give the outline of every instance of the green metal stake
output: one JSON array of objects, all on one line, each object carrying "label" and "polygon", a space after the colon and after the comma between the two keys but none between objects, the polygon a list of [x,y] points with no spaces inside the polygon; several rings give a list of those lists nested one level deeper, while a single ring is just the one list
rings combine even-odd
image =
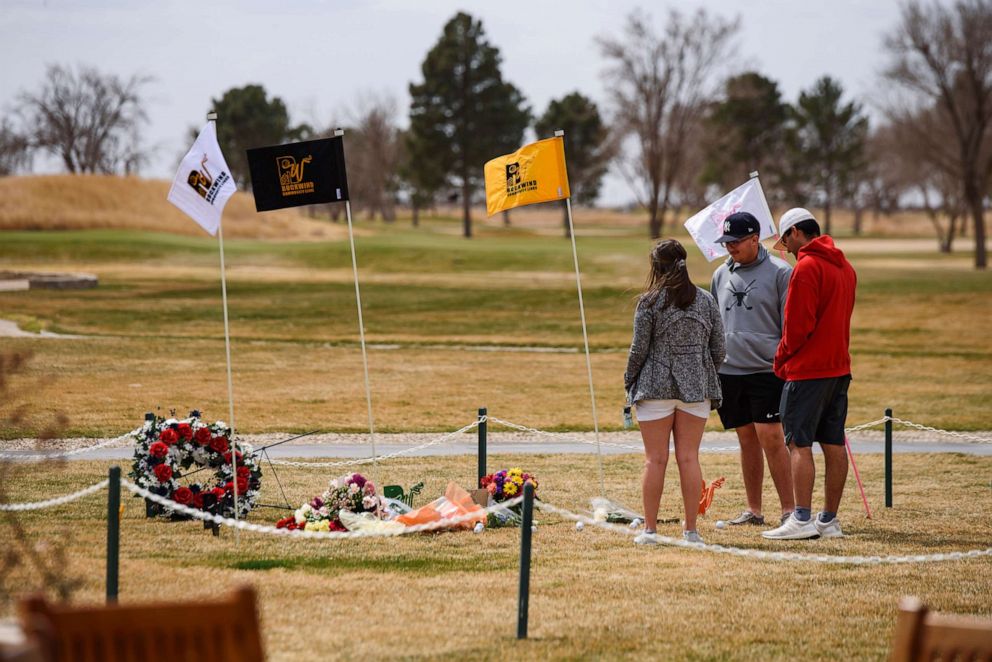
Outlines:
[{"label": "green metal stake", "polygon": [[534,486],[529,480],[524,486],[524,493],[521,529],[520,573],[519,584],[517,638],[526,640],[528,625],[529,587],[531,557],[531,549],[533,518]]},{"label": "green metal stake", "polygon": [[890,509],[893,503],[892,486],[892,465],[893,443],[892,409],[888,407],[885,411],[886,420],[884,424],[885,436],[885,506]]},{"label": "green metal stake", "polygon": [[486,475],[487,433],[487,407],[482,407],[478,409],[479,424],[478,427],[478,451],[477,464],[478,468],[477,487],[482,489],[482,478]]},{"label": "green metal stake", "polygon": [[106,579],[106,599],[108,603],[115,603],[118,597],[119,577],[119,551],[120,529],[120,488],[121,470],[119,466],[112,466],[109,471],[107,526],[107,556]]}]

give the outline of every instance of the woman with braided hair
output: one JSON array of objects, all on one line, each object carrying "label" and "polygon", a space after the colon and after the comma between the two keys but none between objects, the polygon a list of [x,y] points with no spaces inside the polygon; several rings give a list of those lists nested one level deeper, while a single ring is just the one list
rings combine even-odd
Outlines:
[{"label": "woman with braided hair", "polygon": [[685,511],[683,538],[691,542],[703,542],[695,528],[702,483],[698,455],[704,427],[711,410],[718,407],[722,398],[717,370],[725,358],[724,330],[718,308],[712,296],[692,283],[686,267],[686,250],[676,239],[659,241],[650,254],[650,270],[645,289],[639,297],[634,318],[634,330],[624,380],[628,402],[634,405],[645,449],[646,460],[643,481],[644,531],[634,539],[637,544],[657,544],[656,525],[669,455],[669,439],[673,437]]}]

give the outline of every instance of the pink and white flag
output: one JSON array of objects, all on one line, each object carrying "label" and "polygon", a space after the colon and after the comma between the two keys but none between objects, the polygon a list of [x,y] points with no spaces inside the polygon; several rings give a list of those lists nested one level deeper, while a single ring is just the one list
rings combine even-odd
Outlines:
[{"label": "pink and white flag", "polygon": [[724,234],[724,221],[731,214],[742,211],[751,213],[758,219],[761,230],[759,237],[762,240],[778,236],[771,213],[758,178],[754,177],[747,182],[722,197],[688,219],[684,225],[707,260],[712,261],[728,254],[726,248],[715,241]]}]

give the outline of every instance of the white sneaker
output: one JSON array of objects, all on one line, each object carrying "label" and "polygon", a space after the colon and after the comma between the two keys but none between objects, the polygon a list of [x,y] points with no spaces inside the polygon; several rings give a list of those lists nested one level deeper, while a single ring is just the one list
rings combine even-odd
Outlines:
[{"label": "white sneaker", "polygon": [[683,538],[686,542],[703,544],[704,542],[697,530],[683,530]]},{"label": "white sneaker", "polygon": [[659,544],[656,533],[644,531],[636,536],[633,540],[635,544],[642,545],[655,545]]},{"label": "white sneaker", "polygon": [[822,539],[823,538],[838,538],[844,536],[839,521],[836,516],[828,522],[821,522],[818,514],[814,519],[815,523],[815,527]]},{"label": "white sneaker", "polygon": [[763,538],[778,540],[793,540],[817,538],[820,534],[812,518],[804,522],[797,519],[793,513],[780,527],[767,531],[762,532]]}]

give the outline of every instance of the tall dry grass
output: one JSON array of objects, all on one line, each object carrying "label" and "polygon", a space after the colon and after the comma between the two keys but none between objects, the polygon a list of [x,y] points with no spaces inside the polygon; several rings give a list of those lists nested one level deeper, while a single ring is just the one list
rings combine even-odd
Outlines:
[{"label": "tall dry grass", "polygon": [[[0,230],[61,230],[128,229],[206,237],[205,231],[166,199],[170,182],[129,177],[91,175],[0,177]],[[313,220],[292,209],[258,214],[249,193],[237,192],[225,207],[223,220],[225,236],[233,238],[280,239],[304,240],[342,238],[346,230],[338,225]]]}]

